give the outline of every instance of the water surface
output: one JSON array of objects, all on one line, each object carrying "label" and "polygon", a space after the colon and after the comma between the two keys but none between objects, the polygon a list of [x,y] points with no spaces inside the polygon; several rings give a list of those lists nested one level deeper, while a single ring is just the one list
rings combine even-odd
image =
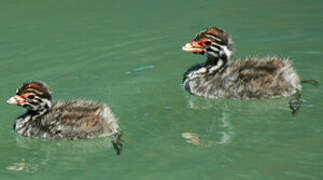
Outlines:
[{"label": "water surface", "polygon": [[[302,180],[306,179],[315,180],[323,179],[323,134],[322,87],[315,88],[310,85],[303,85],[303,106],[296,117],[292,117],[288,105],[288,98],[284,99],[241,101],[237,100],[208,100],[190,95],[184,91],[181,85],[182,74],[192,65],[203,61],[204,57],[182,52],[180,47],[193,38],[194,34],[206,27],[215,25],[223,28],[231,34],[234,41],[235,57],[278,55],[292,60],[297,71],[303,79],[315,79],[323,83],[323,35],[323,2],[315,0],[281,1],[274,0],[242,1],[235,0],[231,1],[191,1],[150,1],[146,0],[132,1],[111,1],[67,0],[60,1],[38,0],[31,2],[14,0],[2,2],[0,8],[1,36],[0,43],[1,110],[0,143],[0,179],[88,179],[92,178],[105,179],[227,179]],[[5,103],[6,99],[14,94],[16,88],[23,82],[32,79],[46,81],[50,86],[56,100],[83,99],[98,101],[109,104],[120,120],[120,125],[124,133],[124,153],[120,156],[116,156],[107,139],[75,141],[42,141],[21,137],[12,132],[13,119],[25,111],[21,108],[10,106]],[[198,137],[199,142],[194,144],[182,137],[182,133],[191,133]]]}]

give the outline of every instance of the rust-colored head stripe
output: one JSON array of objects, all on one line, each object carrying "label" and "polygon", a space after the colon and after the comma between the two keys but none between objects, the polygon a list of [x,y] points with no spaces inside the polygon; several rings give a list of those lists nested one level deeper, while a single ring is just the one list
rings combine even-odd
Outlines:
[{"label": "rust-colored head stripe", "polygon": [[205,38],[210,40],[218,44],[223,45],[229,45],[231,44],[231,40],[229,36],[226,32],[221,29],[217,27],[211,27],[202,31],[197,34],[194,40],[198,40],[197,41]]},{"label": "rust-colored head stripe", "polygon": [[225,32],[221,29],[216,27],[214,27],[207,29],[205,32],[205,33],[210,34],[212,34],[216,36],[222,36],[220,35],[224,33]]},{"label": "rust-colored head stripe", "polygon": [[51,92],[49,88],[45,83],[38,81],[30,81],[25,83],[20,87],[18,88],[17,93],[19,95],[26,94],[24,93],[30,92],[34,93],[43,98],[46,98],[51,100]]}]

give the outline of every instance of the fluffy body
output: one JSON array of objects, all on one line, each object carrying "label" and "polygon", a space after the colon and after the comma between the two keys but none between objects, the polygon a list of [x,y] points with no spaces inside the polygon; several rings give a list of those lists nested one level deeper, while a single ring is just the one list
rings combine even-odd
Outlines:
[{"label": "fluffy body", "polygon": [[290,96],[301,90],[300,79],[292,66],[292,64],[289,60],[276,57],[261,58],[257,58],[249,58],[239,59],[220,68],[215,68],[214,62],[208,61],[205,63],[196,65],[192,67],[184,74],[183,83],[186,90],[193,94],[207,98],[237,98],[241,99],[260,98],[272,98]]},{"label": "fluffy body", "polygon": [[69,140],[94,138],[99,137],[116,135],[119,130],[117,119],[114,115],[109,107],[105,105],[88,101],[81,101],[71,101],[59,102],[48,110],[48,112],[39,114],[36,112],[28,110],[25,114],[16,119],[14,126],[15,132],[23,136],[46,139],[71,139]]}]

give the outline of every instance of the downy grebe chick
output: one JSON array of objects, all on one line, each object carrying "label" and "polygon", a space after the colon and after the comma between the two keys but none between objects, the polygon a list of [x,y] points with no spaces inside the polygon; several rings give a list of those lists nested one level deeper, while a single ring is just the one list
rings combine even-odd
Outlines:
[{"label": "downy grebe chick", "polygon": [[232,40],[226,32],[219,28],[215,27],[211,27],[198,33],[192,42],[188,43],[182,47],[183,51],[190,52],[197,54],[205,55],[207,59],[205,63],[195,65],[188,69],[183,78],[183,84],[186,90],[193,94],[207,98],[237,98],[241,99],[260,98],[267,98],[284,97],[294,95],[300,93],[301,89],[300,78],[292,67],[292,63],[288,60],[277,57],[257,58],[255,57],[239,59],[231,63],[232,51]]},{"label": "downy grebe chick", "polygon": [[78,139],[87,139],[108,136],[112,136],[112,144],[117,153],[120,154],[122,147],[120,136],[121,136],[117,119],[111,110],[107,105],[88,101],[75,100],[73,101],[57,102],[57,104],[53,105],[51,92],[49,88],[45,83],[37,81],[30,81],[25,83],[16,90],[16,95],[8,99],[7,103],[9,104],[21,106],[27,109],[26,113],[16,119],[14,126],[14,131],[20,135],[35,138],[60,140],[61,139],[75,140]]}]

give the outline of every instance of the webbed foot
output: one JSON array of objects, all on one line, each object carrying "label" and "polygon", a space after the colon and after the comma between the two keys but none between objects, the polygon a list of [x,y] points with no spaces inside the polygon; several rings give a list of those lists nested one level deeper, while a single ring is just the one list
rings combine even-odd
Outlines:
[{"label": "webbed foot", "polygon": [[299,110],[301,106],[302,101],[301,101],[300,97],[301,99],[301,93],[298,89],[297,91],[292,97],[289,102],[290,109],[292,110],[292,115],[296,115],[296,114]]},{"label": "webbed foot", "polygon": [[113,139],[111,141],[112,144],[115,151],[116,151],[117,155],[120,155],[122,150],[123,145],[122,142],[123,140],[121,139],[122,133],[118,132],[112,137]]},{"label": "webbed foot", "polygon": [[113,146],[114,150],[115,150],[117,155],[120,155],[122,151],[123,146],[122,142],[123,140],[121,139],[122,133],[119,132],[117,133],[113,136],[113,138],[111,142]]}]

